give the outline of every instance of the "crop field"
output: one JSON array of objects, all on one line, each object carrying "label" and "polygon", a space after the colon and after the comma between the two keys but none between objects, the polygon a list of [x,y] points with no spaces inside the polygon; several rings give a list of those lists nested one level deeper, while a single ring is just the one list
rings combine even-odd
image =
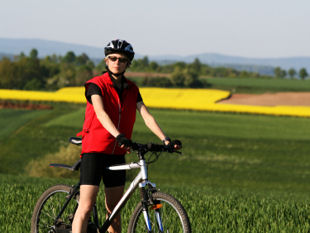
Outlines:
[{"label": "crop field", "polygon": [[[262,78],[264,77],[256,78],[252,78],[246,77],[242,78],[234,77],[213,77],[203,76],[199,78],[206,82],[208,89],[218,89],[230,91],[234,93],[250,93],[254,94],[270,92],[272,93],[279,92],[299,92],[303,91],[310,92],[310,80],[308,79],[304,80],[283,78]],[[167,77],[170,75],[158,73],[136,73],[138,74],[131,73],[128,77],[140,86],[144,85],[143,84],[143,77],[149,77],[147,78],[158,77]]]},{"label": "crop field", "polygon": [[[140,91],[147,106],[155,108],[191,110],[222,112],[224,112],[259,114],[281,116],[289,116],[310,117],[310,107],[306,106],[255,106],[231,104],[217,104],[218,101],[228,98],[232,94],[228,91],[213,89],[188,89],[146,88],[141,88]],[[85,103],[84,92],[84,87],[67,87],[54,92],[34,91],[12,90],[0,89],[0,99],[17,101],[39,101],[58,102]],[[290,82],[294,80],[286,80]],[[259,83],[261,80],[255,82]]]},{"label": "crop field", "polygon": [[[152,113],[166,133],[172,138],[179,138],[183,143],[182,155],[163,154],[156,163],[149,165],[150,178],[162,191],[172,194],[180,200],[188,212],[194,232],[310,232],[310,188],[309,184],[310,174],[310,119],[306,118],[253,115],[176,110],[150,109]],[[75,104],[55,103],[52,110],[30,110],[0,109],[0,125],[2,129],[0,136],[0,207],[0,232],[29,232],[32,210],[37,199],[48,186],[60,183],[73,184],[77,181],[78,174],[65,178],[65,174],[54,168],[51,173],[47,164],[54,162],[72,163],[79,158],[78,147],[70,148],[66,139],[80,131],[83,122],[84,104]],[[160,142],[146,128],[139,115],[134,130],[133,140],[140,142]],[[124,232],[137,198],[127,204],[123,212]],[[98,204],[103,207],[103,195],[99,195]],[[127,156],[128,161],[135,160],[135,155],[131,154]],[[133,173],[128,173],[128,178],[133,177]],[[100,213],[103,220],[104,213]]]},{"label": "crop field", "polygon": [[204,78],[210,86],[211,88],[215,89],[219,89],[231,91],[234,93],[261,93],[272,92],[270,93],[279,92],[288,92],[286,91],[295,92],[302,92],[300,91],[309,92],[310,90],[310,80],[285,79],[281,79],[273,78],[275,79],[253,78],[226,78]]}]

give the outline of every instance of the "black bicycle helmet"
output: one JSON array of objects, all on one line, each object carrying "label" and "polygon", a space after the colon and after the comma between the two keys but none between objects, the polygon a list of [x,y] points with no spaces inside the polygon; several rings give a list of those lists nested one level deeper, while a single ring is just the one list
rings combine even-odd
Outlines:
[{"label": "black bicycle helmet", "polygon": [[134,56],[135,52],[134,54],[133,48],[131,45],[131,44],[124,40],[116,39],[117,40],[113,40],[107,44],[108,45],[104,48],[105,56],[106,56],[113,53],[120,53],[125,55],[130,61],[130,62],[133,60]]}]

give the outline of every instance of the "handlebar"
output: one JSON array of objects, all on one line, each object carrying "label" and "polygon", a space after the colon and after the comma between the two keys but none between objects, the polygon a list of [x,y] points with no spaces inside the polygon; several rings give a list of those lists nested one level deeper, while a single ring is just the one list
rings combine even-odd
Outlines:
[{"label": "handlebar", "polygon": [[176,149],[175,150],[175,145],[177,145],[181,148],[181,144],[178,140],[178,142],[173,142],[168,145],[163,145],[151,143],[145,144],[135,143],[133,142],[131,146],[131,148],[133,151],[137,151],[139,153],[146,154],[144,153],[151,152],[161,152],[178,153],[182,153]]},{"label": "handlebar", "polygon": [[[163,145],[151,143],[145,144],[137,143],[133,142],[131,146],[131,150],[136,151],[138,154],[140,158],[144,158],[144,155],[148,152],[162,152],[177,153],[181,154],[181,152],[174,148],[176,144],[180,149],[182,145],[180,141],[177,140],[172,142],[168,145]],[[75,164],[71,166],[63,164],[50,164],[50,166],[55,167],[59,167],[68,169],[72,171],[75,171],[79,169],[81,163],[81,159],[79,159]],[[82,145],[82,139],[78,137],[72,137],[68,140],[73,144],[78,145]],[[155,159],[151,161],[146,162],[151,163],[157,160],[159,155],[160,154],[157,154]]]},{"label": "handlebar", "polygon": [[[182,146],[182,145],[180,141],[176,140],[174,141],[173,141],[168,145],[163,145],[151,143],[145,144],[138,143],[132,142],[131,146],[130,147],[132,150],[142,154],[144,154],[148,152],[161,152],[178,153],[182,153],[176,149],[175,150],[175,145],[177,145],[180,149]],[[72,137],[68,140],[73,144],[77,145],[81,145],[82,143],[82,139],[78,137]]]}]

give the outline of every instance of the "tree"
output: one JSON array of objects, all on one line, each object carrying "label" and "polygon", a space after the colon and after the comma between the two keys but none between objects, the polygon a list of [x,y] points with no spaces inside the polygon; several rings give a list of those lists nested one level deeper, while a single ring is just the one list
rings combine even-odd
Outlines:
[{"label": "tree", "polygon": [[307,70],[305,68],[301,68],[299,71],[299,76],[303,81],[308,75]]},{"label": "tree", "polygon": [[30,59],[33,60],[37,60],[38,58],[38,53],[37,49],[32,49],[30,53]]},{"label": "tree", "polygon": [[160,66],[155,62],[153,61],[149,63],[149,66],[151,71],[155,71],[155,72],[159,70]]},{"label": "tree", "polygon": [[136,59],[132,61],[130,68],[131,70],[146,71],[149,67],[149,60],[147,56],[146,56],[141,59]]},{"label": "tree", "polygon": [[63,57],[63,61],[66,63],[74,63],[76,59],[76,56],[74,52],[72,51],[71,51],[67,52],[67,54]]},{"label": "tree", "polygon": [[227,77],[227,68],[223,67],[215,67],[212,72],[211,75],[215,77]]},{"label": "tree", "polygon": [[161,87],[171,87],[172,85],[172,83],[170,79],[169,78],[161,77],[151,77],[145,76],[147,77],[144,77],[142,82],[142,86]]},{"label": "tree", "polygon": [[196,73],[197,71],[198,75],[201,71],[202,65],[199,59],[197,58],[194,59],[196,60],[192,61],[194,62],[190,64],[190,67],[195,70]]},{"label": "tree", "polygon": [[202,85],[202,84],[199,80],[199,73],[195,70],[192,69],[194,68],[188,68],[183,71],[185,79],[184,80],[184,86],[193,88],[194,87],[201,87]]},{"label": "tree", "polygon": [[185,62],[177,62],[172,66],[174,66],[174,70],[177,69],[185,69],[187,65]]},{"label": "tree", "polygon": [[141,58],[141,64],[143,68],[147,68],[149,65],[149,60],[147,56],[144,56],[142,60]]},{"label": "tree", "polygon": [[73,84],[77,86],[82,85],[89,79],[93,76],[92,69],[90,66],[84,65],[83,66],[79,66],[76,72],[75,79]]},{"label": "tree", "polygon": [[288,73],[290,77],[290,78],[294,78],[296,74],[296,70],[294,68],[290,68],[288,71]]},{"label": "tree", "polygon": [[177,67],[173,72],[171,76],[171,79],[173,86],[179,87],[183,87],[184,85],[185,77],[184,73],[181,69]]},{"label": "tree", "polygon": [[86,65],[89,60],[90,60],[87,54],[83,53],[82,54],[76,57],[76,61],[77,65]]},{"label": "tree", "polygon": [[[103,59],[96,65],[95,70],[96,73],[101,73],[105,70],[106,64],[105,60]],[[131,66],[132,68],[132,65]]]},{"label": "tree", "polygon": [[19,55],[15,56],[14,57],[14,61],[17,61],[26,57],[27,56],[23,53],[25,52],[21,52]]},{"label": "tree", "polygon": [[0,88],[4,88],[9,89],[7,88],[12,88],[13,84],[11,83],[13,82],[16,71],[16,68],[14,63],[8,58],[4,57],[0,62]]},{"label": "tree", "polygon": [[281,69],[280,67],[276,67],[274,70],[275,77],[280,78],[284,78],[286,75],[286,71]]},{"label": "tree", "polygon": [[40,80],[36,79],[32,79],[28,81],[23,88],[25,90],[38,90],[43,88],[44,87],[44,83]]}]

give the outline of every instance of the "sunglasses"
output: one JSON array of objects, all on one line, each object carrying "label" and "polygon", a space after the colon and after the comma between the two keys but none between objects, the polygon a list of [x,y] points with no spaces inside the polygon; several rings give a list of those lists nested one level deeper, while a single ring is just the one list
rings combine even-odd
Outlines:
[{"label": "sunglasses", "polygon": [[125,63],[128,62],[128,59],[126,58],[111,56],[107,56],[109,57],[107,58],[113,62],[116,62],[117,60],[121,63]]}]

